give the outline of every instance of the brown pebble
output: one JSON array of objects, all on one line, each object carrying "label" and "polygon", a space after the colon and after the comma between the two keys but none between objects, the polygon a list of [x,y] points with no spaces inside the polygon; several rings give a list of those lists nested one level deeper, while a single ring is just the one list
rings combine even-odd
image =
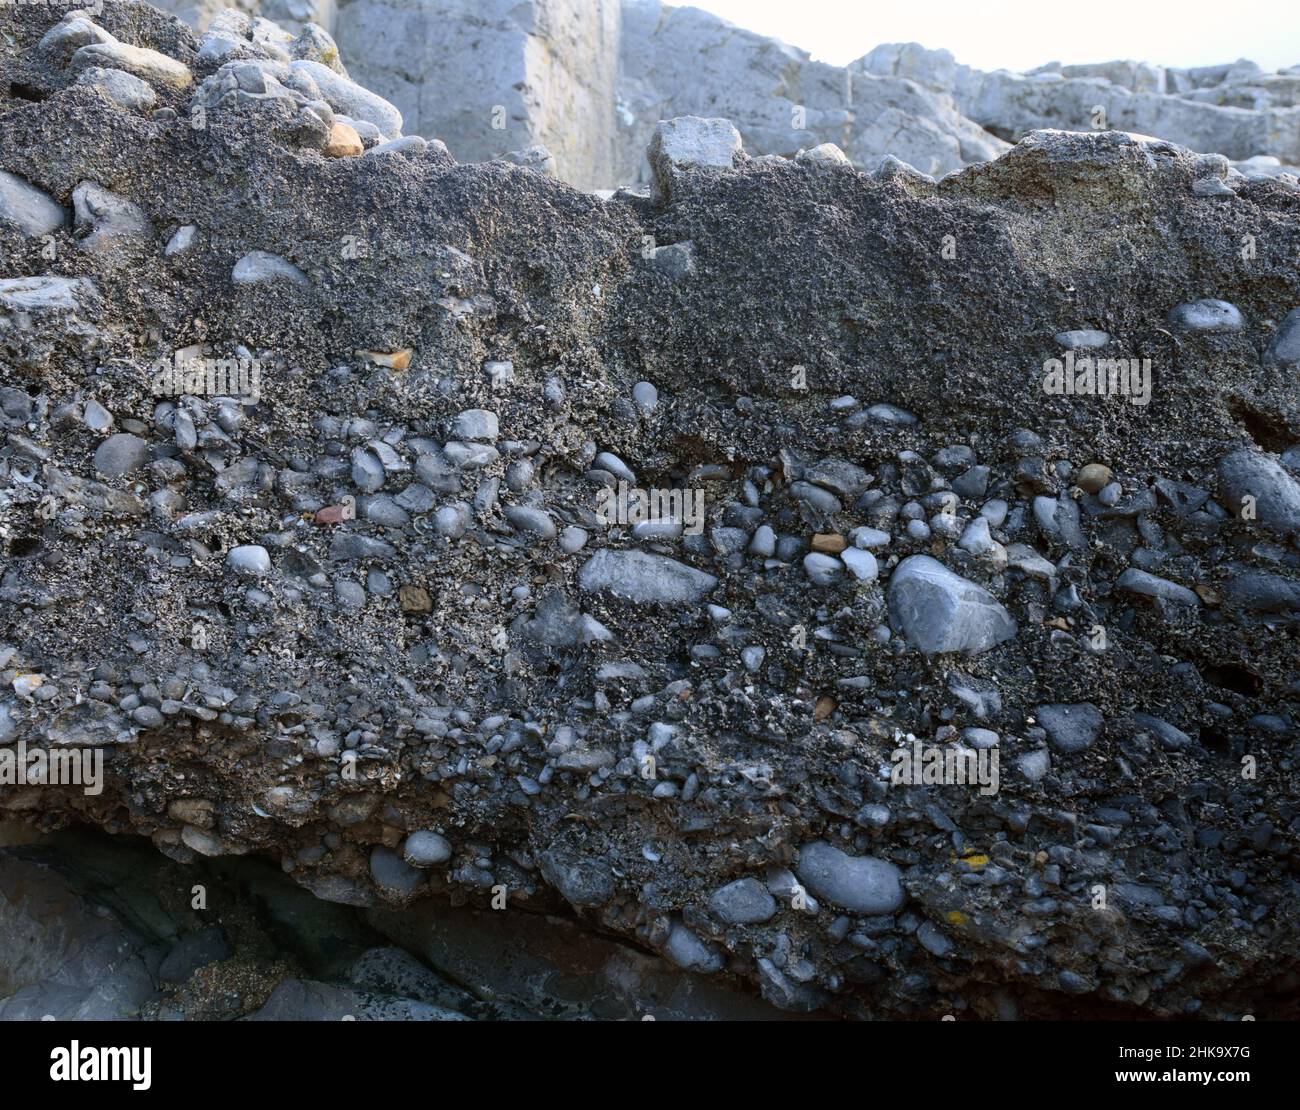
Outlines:
[{"label": "brown pebble", "polygon": [[1111,469],[1103,464],[1097,463],[1090,463],[1080,469],[1076,478],[1076,485],[1088,493],[1096,494],[1110,482],[1113,476]]},{"label": "brown pebble", "polygon": [[364,149],[360,136],[350,124],[336,121],[332,126],[327,144],[323,152],[326,157],[339,158],[360,156]]},{"label": "brown pebble", "polygon": [[409,585],[399,587],[399,601],[401,609],[404,613],[427,613],[431,611],[432,607],[431,597],[425,588]]},{"label": "brown pebble", "polygon": [[314,519],[316,523],[322,525],[338,524],[354,518],[355,510],[352,505],[339,504],[325,507],[316,512]]},{"label": "brown pebble", "polygon": [[813,550],[820,553],[837,554],[843,551],[848,547],[848,543],[844,536],[836,533],[818,533],[813,536],[811,545]]}]

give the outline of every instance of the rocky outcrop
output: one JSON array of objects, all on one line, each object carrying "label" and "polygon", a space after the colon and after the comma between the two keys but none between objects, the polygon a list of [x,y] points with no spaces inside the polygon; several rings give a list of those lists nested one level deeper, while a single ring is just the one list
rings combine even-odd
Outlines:
[{"label": "rocky outcrop", "polygon": [[743,29],[698,9],[670,7],[657,0],[629,0],[624,4],[618,111],[621,138],[618,183],[648,179],[642,156],[658,120],[687,115],[718,116],[732,120],[751,153],[789,155],[829,142],[838,145],[853,162],[873,170],[883,155],[892,154],[927,174],[940,175],[967,164],[996,157],[1007,145],[962,116],[948,93],[932,91],[918,82],[812,61],[806,52]]},{"label": "rocky outcrop", "polygon": [[[935,182],[892,162],[872,175],[832,157],[751,157],[716,117],[676,119],[652,137],[661,188],[598,197],[509,162],[458,165],[440,145],[385,138],[383,108],[338,70],[317,31],[283,39],[235,19],[231,61],[152,8],[124,0],[41,46],[56,20],[39,6],[13,8],[0,49],[0,169],[27,218],[0,222],[0,772],[0,808],[45,828],[76,822],[143,836],[180,867],[266,862],[321,899],[352,908],[446,975],[484,965],[551,914],[575,937],[619,938],[592,959],[617,1017],[643,1013],[683,972],[756,992],[780,1010],[857,1016],[1294,1016],[1297,688],[1295,662],[1299,437],[1292,331],[1300,296],[1298,194],[1287,178],[1234,178],[1221,160],[1122,133],[1032,132],[1005,155]],[[99,33],[187,68],[190,84],[154,69],[154,108],[127,105],[79,81],[60,44]],[[336,1016],[368,982],[303,967],[270,1008]],[[33,749],[103,757],[99,783],[16,781]],[[447,951],[437,917],[448,905],[491,921],[498,947]],[[397,991],[365,1013],[426,1016],[439,995]],[[338,152],[321,125],[347,114],[364,154]]]},{"label": "rocky outcrop", "polygon": [[1244,163],[1243,171],[1259,174],[1300,167],[1300,69],[1267,75],[1251,62],[1189,70],[1120,61],[1091,65],[1049,65],[1022,75],[1006,71],[984,72],[959,64],[948,50],[928,50],[914,43],[879,45],[853,66],[869,74],[909,78],[936,92],[950,95],[961,113],[994,134],[1014,142],[1034,129],[1095,130],[1117,129],[1159,137],[1199,151],[1214,152]]},{"label": "rocky outcrop", "polygon": [[[1251,62],[1184,70],[1128,61],[1063,66],[1055,62],[1028,73],[984,72],[959,64],[951,53],[910,44],[883,44],[846,67],[814,62],[806,52],[737,26],[697,8],[667,6],[660,0],[492,0],[242,0],[236,7],[299,33],[313,21],[338,40],[352,76],[400,108],[410,133],[443,142],[460,161],[484,161],[543,147],[560,176],[584,189],[609,188],[653,180],[644,155],[658,121],[689,115],[730,120],[751,153],[790,156],[831,143],[859,166],[873,170],[888,155],[934,177],[996,157],[1031,130],[1131,131],[1226,156],[1248,177],[1294,172],[1300,161],[1300,72],[1266,73]],[[167,0],[163,5],[197,29],[207,29],[225,0]]]}]

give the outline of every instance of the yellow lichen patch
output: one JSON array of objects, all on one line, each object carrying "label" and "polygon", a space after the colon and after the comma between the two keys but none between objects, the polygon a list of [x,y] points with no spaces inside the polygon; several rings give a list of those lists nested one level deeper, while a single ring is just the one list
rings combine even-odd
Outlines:
[{"label": "yellow lichen patch", "polygon": [[948,923],[954,926],[963,926],[969,923],[970,919],[964,912],[957,910],[953,910],[948,912],[945,916]]}]

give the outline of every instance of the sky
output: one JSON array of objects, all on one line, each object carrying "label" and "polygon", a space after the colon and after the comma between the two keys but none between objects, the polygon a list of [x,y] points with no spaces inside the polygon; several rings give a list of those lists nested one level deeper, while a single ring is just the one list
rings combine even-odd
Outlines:
[{"label": "sky", "polygon": [[1179,67],[1210,65],[1248,57],[1267,69],[1300,64],[1300,0],[1118,0],[1094,0],[1069,4],[1046,0],[714,0],[677,0],[676,5],[702,8],[750,30],[779,39],[811,53],[815,59],[844,66],[881,43],[916,41],[929,48],[948,48],[960,62],[981,69],[1030,69],[1054,60],[1069,65],[1123,58]]}]

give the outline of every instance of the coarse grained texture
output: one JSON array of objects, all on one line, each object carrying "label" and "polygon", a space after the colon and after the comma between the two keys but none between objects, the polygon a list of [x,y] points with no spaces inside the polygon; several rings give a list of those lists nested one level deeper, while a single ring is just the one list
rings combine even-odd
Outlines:
[{"label": "coarse grained texture", "polygon": [[[1219,462],[1244,448],[1286,501],[1300,435],[1296,365],[1265,354],[1300,297],[1300,194],[1279,179],[1236,183],[1231,198],[1194,195],[1205,166],[1196,154],[1119,134],[1033,133],[1002,158],[934,183],[836,165],[762,160],[674,179],[671,202],[624,192],[607,202],[516,166],[456,166],[438,149],[327,160],[303,141],[283,100],[234,105],[192,126],[189,89],[157,87],[162,115],[126,111],[41,55],[49,12],[7,8],[0,66],[0,165],[66,206],[85,180],[140,208],[148,220],[103,250],[84,250],[72,225],[39,238],[0,224],[0,280],[76,277],[91,285],[0,285],[0,525],[0,743],[101,744],[108,753],[104,793],[0,786],[0,806],[49,826],[75,820],[146,835],[176,860],[261,852],[321,896],[362,906],[430,899],[572,910],[684,965],[750,979],[778,1007],[865,1016],[1276,1016],[1293,1012],[1296,975],[1296,537],[1277,513],[1251,511],[1220,489]],[[1015,618],[1016,636],[971,657],[921,655],[887,612],[888,574],[910,554],[927,554],[992,594]],[[1043,372],[1068,329],[1104,329],[1112,358],[1151,360],[1151,401],[1045,393]],[[660,605],[580,588],[582,567],[604,548],[662,554],[719,580],[703,600]],[[648,489],[704,490],[705,529],[643,538],[592,510],[621,467]],[[155,362],[206,343],[214,359],[257,358],[262,377],[256,404],[154,396]],[[890,782],[891,753],[905,736],[946,747],[990,742],[1003,757],[1000,788]],[[866,915],[820,902],[796,883],[800,846],[826,842],[818,882],[840,891],[881,861],[900,869],[903,907]],[[118,1],[96,20],[121,40],[193,64],[190,33],[145,5]],[[879,580],[810,582],[804,552],[842,550],[860,527],[884,531]],[[770,921],[730,927],[708,909],[715,891],[748,875],[765,882],[780,908]],[[1048,752],[1037,706],[1095,705],[1102,734],[1083,750]],[[1208,297],[1236,305],[1246,325],[1231,333],[1180,334],[1168,324],[1172,309]],[[235,285],[235,264],[255,250],[282,257],[306,278]],[[453,844],[447,863],[421,870],[399,857],[405,836],[425,829]],[[1194,590],[1200,605],[1127,591],[1117,580],[1129,567]],[[497,413],[499,440],[469,445],[450,432],[467,409]],[[656,247],[691,241],[695,267],[671,277],[649,263]],[[114,451],[113,474],[95,470],[99,443],[122,433],[146,441],[150,457]],[[1091,462],[1111,468],[1117,493],[1084,494],[1072,478]],[[985,556],[954,543],[978,515],[993,527]],[[552,541],[534,513],[508,524],[508,507],[528,507],[566,527]],[[187,250],[162,253],[183,226],[198,227]],[[654,406],[632,404],[641,381],[658,388]]]}]

